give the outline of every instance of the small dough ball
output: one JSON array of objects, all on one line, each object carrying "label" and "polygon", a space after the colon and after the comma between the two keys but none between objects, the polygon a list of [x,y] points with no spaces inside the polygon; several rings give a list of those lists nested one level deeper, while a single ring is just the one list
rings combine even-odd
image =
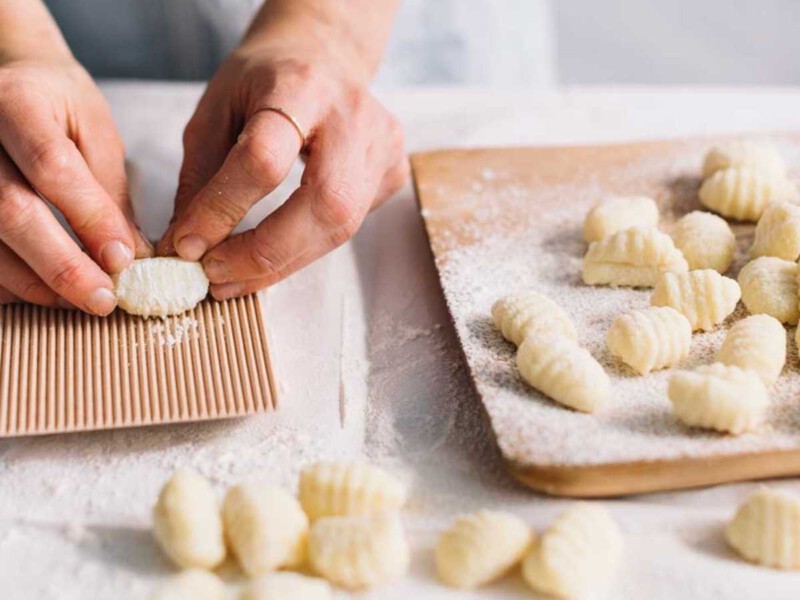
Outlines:
[{"label": "small dough ball", "polygon": [[492,307],[492,314],[495,325],[507,340],[519,346],[527,336],[538,333],[547,332],[555,332],[577,340],[577,332],[570,318],[558,304],[543,294],[531,291],[506,296],[496,301]]},{"label": "small dough ball", "polygon": [[609,351],[640,374],[646,374],[653,370],[660,369],[674,365],[688,355],[691,343],[692,328],[687,318],[675,309],[668,307],[651,307],[643,310],[633,311],[616,317],[607,334],[606,343]]},{"label": "small dough ball", "polygon": [[800,254],[800,206],[783,202],[774,202],[767,207],[759,220],[755,230],[754,242],[750,251],[751,257],[772,256],[795,262]]},{"label": "small dough ball", "polygon": [[672,233],[672,237],[676,247],[681,251],[687,262],[690,270],[705,269],[713,269],[720,273],[725,273],[730,267],[733,261],[736,248],[736,239],[727,222],[718,216],[710,213],[699,211],[693,211],[680,219],[676,224]]},{"label": "small dough ball", "polygon": [[632,196],[630,197],[612,197],[599,203],[592,208],[587,215],[584,224],[584,239],[588,242],[598,241],[618,231],[632,227],[657,227],[659,220],[659,213],[657,205],[652,198],[640,196]]},{"label": "small dough ball", "polygon": [[136,260],[125,270],[113,276],[114,290],[119,306],[128,313],[148,317],[163,317],[183,313],[197,306],[208,294],[209,282],[200,263],[174,258],[159,257]]},{"label": "small dough ball", "polygon": [[703,168],[703,177],[708,178],[718,171],[730,168],[750,168],[782,177],[786,175],[786,166],[780,154],[774,146],[768,144],[749,141],[733,141],[711,148],[705,157]]},{"label": "small dough ball", "polygon": [[797,197],[797,187],[785,177],[778,177],[773,174],[748,168],[730,168],[715,173],[703,182],[698,194],[701,202],[704,206],[726,217],[744,221],[757,221],[770,203],[778,201],[794,201]]},{"label": "small dough ball", "polygon": [[325,580],[287,572],[277,572],[263,575],[254,580],[247,585],[239,597],[239,600],[329,600],[333,598],[330,586]]},{"label": "small dough ball", "polygon": [[728,332],[717,356],[717,361],[721,363],[755,371],[761,378],[765,385],[770,386],[777,380],[785,363],[786,357],[786,333],[784,328],[778,320],[768,315],[760,314],[750,316],[737,322]]},{"label": "small dough ball", "polygon": [[189,469],[177,470],[162,489],[154,510],[154,534],[159,545],[175,564],[183,568],[192,568],[212,569],[222,562],[226,554],[220,510],[213,489],[207,480]]},{"label": "small dough ball", "polygon": [[738,279],[741,289],[743,302],[751,314],[768,314],[783,323],[796,325],[800,316],[798,305],[798,265],[794,262],[772,257],[760,257],[747,264],[740,272]]},{"label": "small dough ball", "polygon": [[188,569],[172,577],[152,596],[150,600],[225,600],[225,588],[223,582],[214,574],[205,570],[197,569]]}]

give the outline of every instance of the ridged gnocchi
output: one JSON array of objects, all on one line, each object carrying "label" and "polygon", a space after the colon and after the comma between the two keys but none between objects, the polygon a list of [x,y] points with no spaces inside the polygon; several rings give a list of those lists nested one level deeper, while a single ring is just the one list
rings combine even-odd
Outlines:
[{"label": "ridged gnocchi", "polygon": [[760,257],[748,263],[740,272],[738,279],[741,289],[743,303],[751,314],[768,314],[783,323],[796,325],[800,316],[800,310],[798,306],[798,267],[797,263],[773,257]]},{"label": "ridged gnocchi", "polygon": [[723,364],[753,370],[760,376],[765,385],[770,386],[777,380],[786,361],[786,333],[781,323],[769,315],[760,314],[747,317],[739,321],[729,330],[717,355],[717,361]]},{"label": "ridged gnocchi", "polygon": [[606,336],[606,344],[610,352],[639,373],[644,374],[673,365],[688,355],[691,343],[692,328],[687,318],[675,309],[668,307],[651,307],[646,309],[634,311],[616,317]]},{"label": "ridged gnocchi", "polygon": [[756,371],[716,363],[699,367],[693,371],[679,371],[671,376],[668,386],[668,394],[675,416],[686,425],[736,434],[740,434],[755,429],[763,421],[768,402],[768,396],[766,388]]},{"label": "ridged gnocchi", "polygon": [[619,231],[599,241],[591,243],[584,259],[583,272],[583,282],[589,285],[605,285],[639,287],[652,287],[660,274],[665,271],[679,273],[688,271],[687,262],[670,237],[654,228],[640,228],[636,227]]},{"label": "ridged gnocchi", "polygon": [[151,600],[225,600],[225,588],[221,579],[209,571],[198,569],[188,569],[172,577],[151,596]]},{"label": "ridged gnocchi", "polygon": [[632,196],[630,197],[612,197],[597,204],[589,211],[585,219],[583,231],[585,241],[589,242],[598,241],[618,231],[632,227],[657,227],[659,220],[659,213],[657,205],[652,198],[640,196]]},{"label": "ridged gnocchi", "polygon": [[725,534],[728,544],[740,555],[749,561],[770,567],[784,569],[800,569],[800,499],[769,488],[763,487],[748,497],[738,510],[726,529]]},{"label": "ridged gnocchi", "polygon": [[399,515],[395,513],[384,513],[379,515],[326,517],[314,521],[309,535],[308,554],[310,564],[314,571],[332,583],[347,589],[358,589],[371,587],[403,575],[407,572],[410,560],[410,553]]},{"label": "ridged gnocchi", "polygon": [[682,253],[688,264],[690,270],[705,269],[713,269],[720,273],[725,273],[730,267],[734,258],[736,247],[736,239],[727,222],[718,216],[710,213],[699,211],[693,211],[680,219],[676,224],[672,232],[672,237],[675,245]]},{"label": "ridged gnocchi", "polygon": [[536,332],[555,332],[577,340],[577,332],[574,325],[569,317],[560,306],[546,296],[537,292],[526,292],[506,296],[495,302],[492,307],[492,314],[495,325],[507,340],[519,346],[527,336]]},{"label": "ridged gnocchi", "polygon": [[226,552],[220,510],[213,489],[206,479],[189,469],[180,469],[174,473],[161,490],[154,511],[154,534],[157,541],[169,558],[177,565],[183,568],[194,567],[208,569],[214,568],[224,560]]},{"label": "ridged gnocchi", "polygon": [[592,412],[605,404],[610,396],[610,380],[600,364],[596,361],[588,351],[582,348],[573,340],[557,335],[528,337],[518,349],[516,361],[519,372],[525,381],[539,391],[559,403],[579,411]]},{"label": "ridged gnocchi", "polygon": [[616,524],[606,510],[593,504],[579,503],[560,516],[546,531],[523,561],[523,578],[535,592],[566,599],[581,598],[608,585],[615,574],[623,552],[623,538]]},{"label": "ridged gnocchi", "polygon": [[513,515],[501,512],[483,510],[476,513],[459,517],[450,528],[443,532],[438,541],[435,551],[436,566],[441,580],[448,585],[459,588],[473,588],[498,579],[521,560],[532,540],[532,531],[522,520]]},{"label": "ridged gnocchi", "polygon": [[679,274],[663,273],[657,282],[651,298],[651,306],[669,306],[682,313],[688,319],[693,331],[698,329],[709,330],[721,323],[733,312],[741,296],[739,284],[734,280],[723,276],[713,269],[702,269]]},{"label": "ridged gnocchi", "polygon": [[774,202],[767,207],[759,220],[755,229],[754,241],[750,251],[751,257],[772,256],[787,260],[796,261],[800,253],[800,206],[783,202]]},{"label": "ridged gnocchi", "polygon": [[706,207],[726,217],[744,221],[757,221],[771,202],[793,200],[797,194],[796,186],[783,176],[750,168],[730,168],[716,172],[703,182],[698,193],[701,203]]},{"label": "ridged gnocchi", "polygon": [[328,516],[364,515],[397,510],[403,506],[406,500],[406,489],[402,483],[378,467],[361,463],[335,462],[319,462],[304,468],[300,475],[298,498],[306,514],[312,520]]},{"label": "ridged gnocchi", "polygon": [[249,576],[256,576],[279,568],[299,566],[304,561],[309,522],[298,501],[290,494],[278,487],[264,484],[241,484],[231,488],[226,494],[223,505],[223,519],[228,542],[242,569]]},{"label": "ridged gnocchi", "polygon": [[287,572],[277,572],[263,575],[252,581],[246,586],[239,597],[239,600],[331,600],[333,596],[330,586],[325,580]]},{"label": "ridged gnocchi", "polygon": [[730,168],[751,168],[756,170],[773,174],[777,176],[784,176],[786,172],[786,166],[780,154],[774,146],[762,143],[747,141],[735,141],[711,148],[705,156],[703,168],[703,177],[707,178],[717,172]]}]

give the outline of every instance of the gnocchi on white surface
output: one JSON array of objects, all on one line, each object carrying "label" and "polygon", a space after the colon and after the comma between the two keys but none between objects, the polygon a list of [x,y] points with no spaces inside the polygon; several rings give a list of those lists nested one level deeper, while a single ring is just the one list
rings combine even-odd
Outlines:
[{"label": "gnocchi on white surface", "polygon": [[319,462],[304,468],[300,474],[298,498],[306,514],[312,520],[329,516],[365,515],[398,510],[406,503],[406,487],[397,479],[378,467],[362,463],[338,462]]},{"label": "gnocchi on white surface", "polygon": [[740,272],[738,279],[741,289],[743,303],[751,314],[768,314],[784,324],[796,325],[800,316],[800,310],[798,306],[798,267],[797,263],[773,257],[759,257],[746,265]]},{"label": "gnocchi on white surface", "polygon": [[651,305],[672,307],[683,314],[689,321],[693,331],[700,329],[709,330],[721,323],[734,311],[742,293],[737,281],[721,275],[713,269],[702,269],[679,274],[663,273],[657,282],[651,298]]},{"label": "gnocchi on white surface", "polygon": [[214,491],[208,481],[197,473],[187,469],[180,469],[174,473],[164,486],[161,491],[154,509],[154,534],[157,541],[169,558],[178,566],[184,568],[194,567],[208,569],[214,568],[222,562],[226,553],[220,509]]},{"label": "gnocchi on white surface", "polygon": [[480,586],[499,578],[521,561],[533,538],[532,531],[522,520],[512,514],[495,511],[482,510],[476,513],[459,517],[439,538],[435,551],[435,560],[440,579],[449,586],[460,588],[472,588]]},{"label": "gnocchi on white surface", "polygon": [[182,313],[193,308],[208,295],[209,283],[201,263],[169,257],[157,257],[136,260],[125,270],[113,276],[114,290],[120,308],[131,314],[147,317],[155,316],[163,317]]},{"label": "gnocchi on white surface", "polygon": [[768,315],[760,314],[750,316],[737,322],[728,332],[722,345],[717,355],[717,361],[723,364],[753,370],[759,375],[766,386],[770,386],[777,380],[786,361],[786,331],[779,321]]},{"label": "gnocchi on white surface", "polygon": [[730,142],[711,148],[705,156],[703,168],[703,177],[708,178],[718,171],[730,168],[749,168],[783,177],[786,173],[786,166],[783,159],[777,149],[772,144],[741,140]]},{"label": "gnocchi on white surface", "polygon": [[589,242],[598,241],[618,231],[632,227],[657,227],[659,220],[659,213],[657,205],[652,198],[641,196],[619,196],[609,198],[597,204],[588,212],[584,222],[583,232],[585,241]]},{"label": "gnocchi on white surface", "polygon": [[223,519],[228,542],[243,571],[251,577],[284,567],[296,567],[304,562],[309,522],[298,501],[290,494],[278,487],[264,484],[240,484],[229,489],[223,502]]},{"label": "gnocchi on white surface", "polygon": [[222,580],[211,572],[201,569],[188,569],[172,577],[156,591],[150,600],[225,600],[225,588]]},{"label": "gnocchi on white surface", "polygon": [[653,370],[660,369],[674,365],[688,355],[691,344],[692,329],[687,317],[671,307],[650,307],[646,309],[633,311],[616,317],[606,335],[606,344],[609,351],[640,374],[646,374]]},{"label": "gnocchi on white surface", "polygon": [[766,487],[762,487],[747,498],[728,525],[725,532],[727,542],[738,554],[747,560],[768,567],[784,569],[800,569],[800,498]]},{"label": "gnocchi on white surface", "polygon": [[573,339],[577,339],[577,332],[573,323],[564,310],[548,297],[537,292],[524,292],[503,297],[494,303],[492,307],[492,314],[495,325],[502,333],[504,338],[518,346],[522,343],[527,336],[539,332],[555,332]]},{"label": "gnocchi on white surface", "polygon": [[762,423],[768,403],[768,392],[756,371],[716,363],[699,367],[693,371],[678,371],[671,376],[668,386],[668,395],[673,407],[673,412],[678,419],[688,426],[715,430],[736,435],[755,429]]},{"label": "gnocchi on white surface", "polygon": [[589,285],[603,285],[641,287],[652,287],[662,272],[682,273],[688,270],[687,262],[670,237],[654,228],[640,228],[636,227],[619,231],[599,241],[592,242],[584,259],[583,272],[583,282]]},{"label": "gnocchi on white surface", "polygon": [[759,220],[755,229],[754,241],[750,251],[751,257],[772,256],[787,260],[796,261],[800,253],[800,206],[783,202],[774,202],[767,207]]},{"label": "gnocchi on white surface", "polygon": [[562,405],[584,412],[592,412],[606,403],[610,396],[610,380],[602,367],[587,350],[581,347],[573,340],[560,336],[533,336],[526,339],[518,350],[516,358],[517,367],[524,380],[534,388]]},{"label": "gnocchi on white surface", "polygon": [[729,168],[715,173],[703,182],[698,193],[701,203],[706,207],[726,217],[744,221],[757,221],[770,203],[777,201],[791,201],[797,198],[797,190],[794,184],[783,176],[778,176],[772,173],[748,168]]},{"label": "gnocchi on white surface", "polygon": [[276,572],[263,575],[252,581],[244,588],[237,600],[331,600],[333,597],[330,585],[323,579],[305,576],[300,574],[287,572]]},{"label": "gnocchi on white surface", "polygon": [[682,217],[676,224],[672,232],[672,237],[676,247],[681,251],[687,262],[690,270],[705,269],[713,269],[722,274],[728,271],[733,261],[736,249],[736,239],[730,227],[726,221],[718,216],[711,213],[700,211],[694,211]]},{"label": "gnocchi on white surface", "polygon": [[397,513],[384,513],[378,515],[325,517],[315,521],[310,529],[308,549],[309,564],[316,573],[334,584],[347,589],[359,589],[368,588],[402,576],[407,572],[410,561],[410,553],[400,517]]},{"label": "gnocchi on white surface", "polygon": [[595,592],[609,585],[615,574],[623,553],[623,539],[618,527],[606,509],[597,505],[579,502],[563,514],[548,528],[523,561],[523,577],[530,587],[536,592],[564,599],[583,598],[590,592]]}]

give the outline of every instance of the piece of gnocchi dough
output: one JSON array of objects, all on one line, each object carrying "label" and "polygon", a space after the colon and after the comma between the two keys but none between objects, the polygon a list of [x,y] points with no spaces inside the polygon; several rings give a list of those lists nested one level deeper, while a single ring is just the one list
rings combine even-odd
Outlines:
[{"label": "piece of gnocchi dough", "polygon": [[333,598],[330,586],[325,580],[288,572],[277,572],[263,575],[252,581],[244,588],[237,600],[329,600]]},{"label": "piece of gnocchi dough", "polygon": [[163,317],[183,313],[197,306],[208,294],[209,282],[200,263],[174,258],[159,257],[136,260],[125,270],[113,276],[114,290],[120,308],[131,314],[147,317]]},{"label": "piece of gnocchi dough", "polygon": [[532,540],[532,531],[522,520],[515,516],[504,512],[483,510],[476,513],[459,517],[439,538],[435,551],[436,566],[441,580],[449,586],[460,588],[473,588],[483,585],[499,578],[521,561]]},{"label": "piece of gnocchi dough", "polygon": [[693,331],[700,329],[709,330],[721,323],[734,311],[742,293],[738,283],[732,279],[721,275],[713,269],[702,269],[679,274],[664,273],[658,281],[651,297],[651,305],[672,307],[682,313],[688,319]]},{"label": "piece of gnocchi dough", "polygon": [[244,572],[251,577],[285,567],[296,567],[304,563],[309,521],[300,504],[292,495],[278,487],[265,484],[241,484],[231,488],[226,494],[223,505],[223,520],[229,545]]},{"label": "piece of gnocchi dough", "polygon": [[635,370],[638,374],[646,374],[653,370],[660,369],[674,365],[688,355],[691,344],[692,329],[687,317],[671,307],[650,307],[646,309],[633,311],[616,317],[606,336],[606,344],[610,352]]},{"label": "piece of gnocchi dough", "polygon": [[524,380],[534,388],[562,405],[584,412],[592,412],[606,403],[610,396],[610,380],[600,364],[596,361],[588,351],[578,345],[574,340],[558,335],[528,337],[518,349],[516,360],[517,367]]},{"label": "piece of gnocchi dough", "polygon": [[774,202],[766,208],[755,229],[754,241],[750,251],[751,257],[772,256],[795,262],[800,254],[800,206],[783,202]]},{"label": "piece of gnocchi dough", "polygon": [[668,386],[668,396],[672,403],[675,416],[686,425],[735,434],[740,434],[757,428],[763,421],[768,402],[768,392],[756,371],[715,363],[699,367],[693,371],[678,371],[671,376]]},{"label": "piece of gnocchi dough", "polygon": [[676,247],[681,251],[687,262],[690,270],[705,269],[713,269],[720,273],[725,273],[730,267],[733,261],[736,248],[736,239],[727,222],[718,216],[707,212],[693,211],[680,219],[676,224],[672,232],[672,237]]},{"label": "piece of gnocchi dough", "polygon": [[800,569],[800,498],[767,487],[763,487],[750,495],[740,507],[726,529],[725,536],[728,543],[738,554],[747,560],[768,567],[784,569]]},{"label": "piece of gnocchi dough", "polygon": [[659,220],[659,211],[656,203],[652,198],[641,196],[633,196],[627,197],[620,196],[607,199],[594,206],[588,213],[585,219],[583,231],[585,241],[589,242],[598,241],[618,231],[632,227],[657,227]]},{"label": "piece of gnocchi dough", "polygon": [[530,587],[536,592],[564,599],[582,598],[609,585],[615,574],[623,553],[623,540],[622,535],[609,513],[602,507],[587,503],[578,503],[565,512],[548,528],[523,561],[523,577]]},{"label": "piece of gnocchi dough", "polygon": [[308,553],[309,563],[315,572],[334,584],[347,589],[359,589],[368,588],[402,576],[407,572],[410,560],[410,552],[405,536],[401,519],[397,513],[384,513],[378,515],[325,517],[314,521],[309,536]]},{"label": "piece of gnocchi dough", "polygon": [[730,168],[716,172],[703,182],[698,193],[701,203],[706,207],[726,217],[744,221],[757,221],[770,203],[778,201],[791,201],[797,198],[797,190],[794,184],[783,176],[777,176],[771,173],[748,168]]},{"label": "piece of gnocchi dough", "polygon": [[312,520],[329,516],[365,515],[398,510],[405,504],[407,494],[405,486],[398,480],[380,468],[362,463],[338,462],[319,462],[304,468],[300,475],[298,498],[306,514]]},{"label": "piece of gnocchi dough", "polygon": [[583,272],[583,280],[586,284],[639,287],[652,287],[662,272],[682,273],[688,270],[687,262],[670,237],[654,228],[629,228],[615,233],[598,241],[591,243],[584,259]]},{"label": "piece of gnocchi dough", "polygon": [[784,328],[778,320],[768,315],[760,314],[750,316],[737,322],[728,332],[722,345],[717,355],[717,361],[721,363],[755,371],[761,378],[766,386],[770,386],[778,379],[786,360],[786,333]]},{"label": "piece of gnocchi dough", "polygon": [[740,271],[738,279],[741,289],[743,303],[751,314],[768,314],[783,323],[796,325],[800,316],[800,310],[798,306],[798,267],[797,263],[773,257],[760,257],[750,262]]},{"label": "piece of gnocchi dough", "polygon": [[209,571],[198,569],[188,569],[172,577],[156,591],[150,600],[225,600],[225,588],[221,579]]},{"label": "piece of gnocchi dough", "polygon": [[711,148],[705,156],[703,168],[703,177],[708,178],[717,172],[730,168],[749,168],[779,176],[786,176],[786,166],[780,154],[774,146],[768,144],[749,141],[733,141]]},{"label": "piece of gnocchi dough", "polygon": [[502,333],[504,338],[518,346],[522,343],[527,336],[539,332],[556,332],[573,339],[577,339],[577,332],[571,320],[561,307],[548,297],[538,292],[524,292],[506,296],[496,301],[492,307],[492,314],[495,325]]},{"label": "piece of gnocchi dough", "polygon": [[154,535],[160,546],[171,560],[180,567],[211,569],[220,564],[225,557],[226,552],[221,515],[214,491],[207,480],[189,469],[180,469],[174,473],[161,490],[154,511]]}]

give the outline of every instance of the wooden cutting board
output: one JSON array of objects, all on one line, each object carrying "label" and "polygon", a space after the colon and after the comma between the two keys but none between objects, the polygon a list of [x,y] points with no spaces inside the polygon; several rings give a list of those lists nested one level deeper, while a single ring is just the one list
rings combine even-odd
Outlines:
[{"label": "wooden cutting board", "polygon": [[[603,337],[616,314],[649,305],[650,290],[591,288],[581,283],[581,261],[586,248],[581,233],[583,219],[590,206],[609,194],[650,195],[658,200],[665,232],[682,215],[701,208],[697,198],[703,154],[720,139],[693,139],[599,146],[444,150],[413,155],[412,164],[417,194],[442,285],[478,394],[509,470],[526,485],[546,493],[569,496],[606,496],[695,487],[726,482],[800,474],[800,372],[792,327],[787,329],[787,366],[772,390],[767,424],[756,432],[734,437],[686,428],[673,418],[666,392],[669,370],[639,377],[607,353]],[[530,289],[541,291],[556,300],[574,318],[581,341],[603,365],[613,381],[613,398],[607,410],[591,415],[573,412],[556,404],[522,383],[514,365],[514,348],[492,327],[490,305],[503,294]],[[694,334],[691,356],[678,367],[689,368],[711,362],[731,323],[747,314],[742,306],[716,331]],[[778,146],[795,180],[800,173],[800,134],[760,136]],[[728,275],[735,278],[746,260],[754,229],[750,224],[731,224],[738,241],[737,260]]]}]

